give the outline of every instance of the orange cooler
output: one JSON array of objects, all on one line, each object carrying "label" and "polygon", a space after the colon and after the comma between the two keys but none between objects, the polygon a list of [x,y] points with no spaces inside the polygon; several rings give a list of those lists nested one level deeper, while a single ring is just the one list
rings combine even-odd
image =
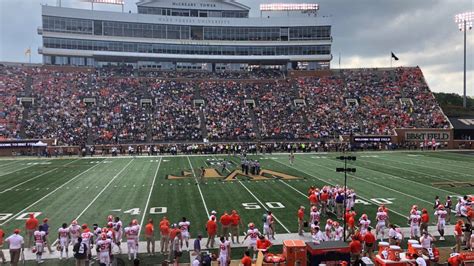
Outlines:
[{"label": "orange cooler", "polygon": [[286,240],[284,241],[283,242],[283,255],[286,259],[287,266],[288,265],[297,265],[298,261],[298,265],[305,266],[307,265],[307,254],[306,243],[302,240]]},{"label": "orange cooler", "polygon": [[389,245],[390,246],[388,242],[379,242],[378,245],[378,253],[381,257],[382,256],[382,252],[389,249]]},{"label": "orange cooler", "polygon": [[389,248],[388,257],[389,260],[394,261],[399,261],[400,259],[401,248],[400,247],[395,245],[391,245]]},{"label": "orange cooler", "polygon": [[417,255],[422,256],[423,248],[421,244],[414,244],[412,245],[413,253],[411,254],[419,254]]},{"label": "orange cooler", "polygon": [[419,244],[420,243],[416,240],[408,240],[408,245],[407,252],[411,254],[415,254],[416,253],[412,246],[415,244]]}]

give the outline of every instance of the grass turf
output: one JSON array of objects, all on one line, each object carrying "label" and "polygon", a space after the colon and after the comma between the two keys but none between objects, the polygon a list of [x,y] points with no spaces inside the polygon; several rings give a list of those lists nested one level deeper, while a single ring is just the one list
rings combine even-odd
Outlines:
[{"label": "grass turf", "polygon": [[[219,216],[225,211],[238,210],[245,225],[251,221],[262,227],[261,217],[265,209],[272,210],[278,220],[276,227],[278,233],[297,232],[296,211],[300,205],[308,206],[306,195],[307,189],[312,185],[320,187],[326,184],[344,184],[343,174],[335,172],[335,168],[343,165],[337,158],[338,154],[297,154],[294,165],[289,164],[288,155],[249,155],[250,159],[259,159],[263,168],[299,177],[295,180],[269,179],[256,181],[240,176],[234,181],[223,181],[217,178],[209,178],[197,184],[201,167],[212,167],[217,160],[225,158],[233,163],[228,167],[230,172],[240,167],[240,158],[225,155],[205,156],[90,158],[36,159],[0,160],[0,226],[9,234],[16,228],[24,229],[25,214],[39,211],[38,219],[48,218],[53,233],[64,222],[69,223],[75,218],[81,223],[104,225],[108,214],[121,217],[125,224],[135,218],[140,222],[152,218],[157,221],[166,215],[172,222],[178,222],[184,215],[191,223],[191,235],[204,234],[209,211],[216,210]],[[351,164],[358,172],[348,175],[348,186],[355,189],[360,201],[356,205],[357,214],[367,213],[375,225],[375,213],[379,203],[385,203],[390,210],[390,221],[402,226],[407,226],[405,217],[413,204],[431,211],[435,195],[444,199],[448,195],[474,194],[473,155],[447,152],[375,152],[356,154],[358,160]],[[185,178],[176,180],[166,179],[168,175],[183,176],[183,171],[187,172]],[[217,170],[221,172],[221,167],[216,165]],[[50,237],[55,238],[55,233]]]}]

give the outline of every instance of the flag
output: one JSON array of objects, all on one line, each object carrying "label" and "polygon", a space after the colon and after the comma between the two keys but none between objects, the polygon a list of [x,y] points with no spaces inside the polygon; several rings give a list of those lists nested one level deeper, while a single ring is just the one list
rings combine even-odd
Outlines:
[{"label": "flag", "polygon": [[31,55],[31,49],[29,48],[25,50],[25,57],[27,55]]},{"label": "flag", "polygon": [[394,60],[398,61],[400,59],[392,52],[391,51],[391,56]]}]

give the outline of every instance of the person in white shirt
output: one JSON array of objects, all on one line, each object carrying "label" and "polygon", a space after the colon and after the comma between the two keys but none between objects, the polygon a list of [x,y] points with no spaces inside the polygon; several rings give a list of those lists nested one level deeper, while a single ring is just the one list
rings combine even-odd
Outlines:
[{"label": "person in white shirt", "polygon": [[105,265],[107,266],[111,265],[110,257],[112,249],[112,241],[109,237],[108,239],[106,233],[102,233],[99,241],[97,241],[97,245],[99,250],[99,255],[100,263]]},{"label": "person in white shirt", "polygon": [[411,214],[409,218],[410,222],[410,230],[411,238],[413,239],[417,239],[420,235],[419,236],[420,230],[421,216],[421,212],[419,211],[414,212],[416,213]]},{"label": "person in white shirt", "polygon": [[5,243],[9,243],[9,248],[11,264],[13,266],[19,265],[18,264],[20,257],[21,252],[24,252],[24,239],[20,234],[20,230],[15,228],[14,233],[14,234],[5,239]]},{"label": "person in white shirt", "polygon": [[425,231],[423,231],[423,234],[419,241],[422,247],[425,251],[427,254],[427,250],[431,248],[432,244],[432,242],[436,241],[436,240],[432,235]]},{"label": "person in white shirt", "polygon": [[178,223],[178,225],[181,231],[182,240],[181,243],[181,249],[184,241],[186,244],[186,249],[189,249],[189,241],[190,235],[189,231],[190,227],[190,222],[185,219],[187,218],[183,217],[181,222]]},{"label": "person in white shirt", "polygon": [[376,222],[377,220],[376,229],[376,238],[380,233],[381,237],[380,240],[383,241],[385,234],[386,221],[388,220],[388,216],[386,212],[384,211],[383,207],[379,207],[376,216]]},{"label": "person in white shirt", "polygon": [[418,255],[419,254],[414,254],[415,261],[417,266],[427,266],[427,264],[425,260],[424,261],[423,257]]},{"label": "person in white shirt", "polygon": [[435,211],[434,215],[438,217],[437,228],[438,226],[438,231],[440,235],[440,240],[445,240],[444,235],[444,230],[446,222],[447,212],[444,207],[443,205],[439,205],[437,210]]},{"label": "person in white shirt", "polygon": [[325,237],[324,236],[320,230],[319,226],[315,226],[312,232],[312,239],[313,243],[318,244],[320,244],[325,241]]}]

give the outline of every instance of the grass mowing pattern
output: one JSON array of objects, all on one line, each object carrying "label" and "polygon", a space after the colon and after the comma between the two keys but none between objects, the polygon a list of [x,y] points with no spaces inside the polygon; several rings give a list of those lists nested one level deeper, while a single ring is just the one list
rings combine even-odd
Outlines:
[{"label": "grass mowing pattern", "polygon": [[[240,158],[223,155],[204,156],[181,156],[148,157],[96,158],[66,158],[62,159],[0,160],[0,226],[9,234],[15,228],[24,229],[24,220],[19,220],[25,212],[41,212],[37,219],[49,218],[50,228],[54,231],[64,222],[69,223],[80,214],[79,223],[104,225],[109,214],[120,217],[126,225],[132,219],[153,218],[157,223],[164,215],[177,224],[184,215],[191,223],[191,235],[205,234],[205,225],[208,216],[203,203],[211,210],[216,210],[219,216],[225,211],[238,210],[244,223],[253,222],[262,229],[261,217],[264,211],[262,204],[273,212],[283,225],[292,232],[297,232],[296,213],[300,205],[309,205],[305,196],[309,185],[320,187],[326,184],[343,184],[343,175],[334,171],[343,164],[336,158],[339,154],[297,154],[294,166],[289,164],[288,155],[249,155],[250,158],[260,160],[262,168],[302,177],[297,180],[282,180],[274,179],[254,181],[240,176],[238,181],[222,181],[218,179],[208,179],[199,184],[204,198],[201,197],[193,174],[184,179],[174,180],[167,179],[168,175],[183,176],[183,171],[192,172],[199,176],[201,167],[212,167],[212,161],[225,158],[233,163],[228,167],[229,171],[240,168]],[[435,195],[444,199],[448,195],[474,194],[474,186],[449,186],[458,182],[474,183],[474,156],[447,152],[395,152],[391,153],[356,153],[357,161],[351,164],[358,171],[348,176],[348,186],[355,189],[362,203],[355,204],[358,215],[366,212],[374,223],[378,202],[389,201],[394,204],[386,204],[390,210],[390,220],[401,226],[407,226],[405,217],[413,204],[431,211]],[[278,234],[287,232],[278,222],[276,226]],[[156,177],[153,190],[148,200],[155,173]],[[143,213],[148,201],[148,210]],[[438,183],[449,184],[442,187]],[[220,173],[221,167],[215,166]],[[248,192],[246,186],[253,195]]]}]

